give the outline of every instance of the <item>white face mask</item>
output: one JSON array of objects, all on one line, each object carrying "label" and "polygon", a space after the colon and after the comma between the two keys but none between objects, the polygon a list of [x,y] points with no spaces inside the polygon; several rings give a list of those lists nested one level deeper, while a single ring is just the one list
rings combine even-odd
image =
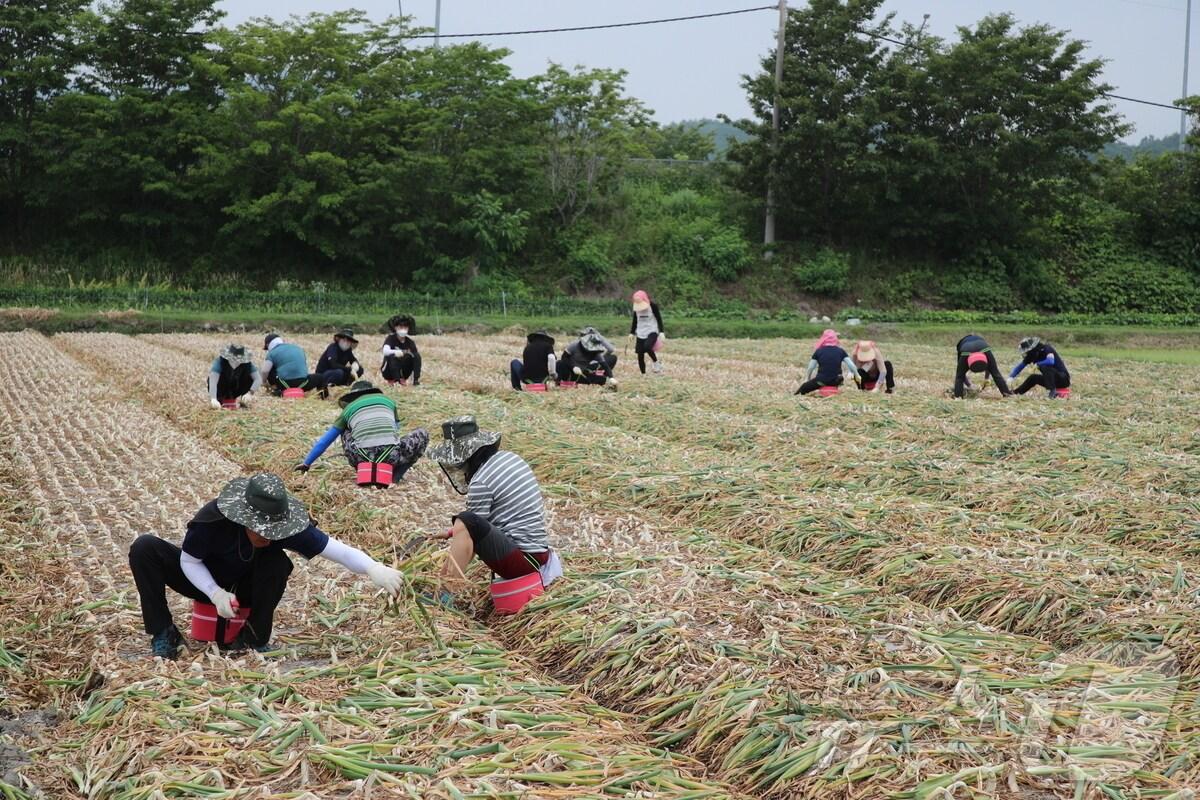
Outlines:
[{"label": "white face mask", "polygon": [[402,338],[407,337],[408,333],[408,328],[396,328],[395,331],[396,335]]},{"label": "white face mask", "polygon": [[344,340],[342,340],[337,343],[339,348],[343,351],[347,351],[351,349],[352,343]]}]

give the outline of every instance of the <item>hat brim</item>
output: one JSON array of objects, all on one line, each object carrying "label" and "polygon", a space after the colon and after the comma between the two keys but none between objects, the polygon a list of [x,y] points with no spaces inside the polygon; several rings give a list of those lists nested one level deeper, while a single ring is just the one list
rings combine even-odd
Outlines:
[{"label": "hat brim", "polygon": [[857,360],[864,362],[876,360],[878,355],[876,351],[871,349],[864,349],[859,351],[857,355],[855,356]]},{"label": "hat brim", "polygon": [[344,339],[348,341],[352,342],[356,344],[360,342],[358,339],[352,336],[348,336],[344,334],[335,334],[333,339]]},{"label": "hat brim", "polygon": [[228,482],[218,495],[217,504],[219,512],[232,522],[252,530],[264,538],[273,541],[278,541],[297,534],[306,529],[311,523],[311,519],[303,503],[289,492],[286,513],[275,517],[264,514],[250,506],[244,497],[250,478],[239,478]]},{"label": "hat brim", "polygon": [[233,354],[227,347],[220,352],[220,357],[229,363],[233,367],[239,366],[245,364],[251,363],[252,359],[249,351],[244,351],[241,356]]},{"label": "hat brim", "polygon": [[473,434],[455,439],[442,442],[429,448],[426,454],[427,458],[440,464],[455,465],[464,463],[476,452],[483,447],[498,443],[501,438],[501,433],[481,430]]},{"label": "hat brim", "polygon": [[634,301],[632,304],[633,309],[636,311],[644,311],[650,309],[651,306],[649,302],[641,301]]},{"label": "hat brim", "polygon": [[372,394],[383,394],[383,392],[379,387],[375,387],[368,389],[363,389],[348,392],[341,396],[338,401],[340,406],[344,407],[360,397]]}]

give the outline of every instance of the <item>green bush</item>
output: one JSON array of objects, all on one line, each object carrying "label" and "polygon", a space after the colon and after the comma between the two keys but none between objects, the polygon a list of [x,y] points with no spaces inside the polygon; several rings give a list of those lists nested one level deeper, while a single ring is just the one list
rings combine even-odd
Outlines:
[{"label": "green bush", "polygon": [[1169,266],[1152,258],[1125,257],[1113,259],[1082,276],[1075,290],[1074,308],[1081,311],[1100,313],[1131,311],[1169,314],[1194,311],[1199,300],[1194,279],[1184,270]]},{"label": "green bush", "polygon": [[806,292],[826,296],[835,296],[848,292],[850,266],[848,256],[823,247],[808,257],[798,261],[793,267],[793,276],[797,285]]},{"label": "green bush", "polygon": [[940,297],[946,306],[958,309],[980,309],[992,311],[1010,310],[1016,306],[1016,300],[1005,265],[1000,256],[982,250],[973,256],[952,263],[949,271],[943,275],[940,284]]},{"label": "green bush", "polygon": [[603,285],[611,279],[614,271],[614,261],[611,255],[612,236],[604,234],[597,234],[586,238],[570,249],[566,260],[568,278],[575,289],[591,288]]}]

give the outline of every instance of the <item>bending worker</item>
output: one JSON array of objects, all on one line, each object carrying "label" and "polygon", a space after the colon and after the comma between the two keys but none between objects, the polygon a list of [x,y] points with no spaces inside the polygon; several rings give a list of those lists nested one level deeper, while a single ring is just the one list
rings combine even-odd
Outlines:
[{"label": "bending worker", "polygon": [[967,372],[984,373],[992,378],[1003,396],[1009,397],[1012,393],[1000,372],[994,355],[988,343],[980,335],[970,334],[961,339],[956,346],[957,360],[956,376],[952,394],[954,398],[963,398],[965,388],[970,388],[971,384]]},{"label": "bending worker", "polygon": [[208,378],[208,387],[211,406],[219,410],[223,404],[235,400],[244,407],[250,405],[254,392],[261,387],[262,377],[245,346],[237,344],[230,344],[222,349],[212,365]]},{"label": "bending worker", "polygon": [[307,360],[304,352],[298,345],[286,342],[279,334],[272,333],[265,336],[264,349],[268,352],[265,360],[266,380],[269,385],[280,391],[291,388],[299,388],[305,391],[312,389],[320,389],[322,397],[328,397],[328,392],[320,376],[308,372]]},{"label": "bending worker", "polygon": [[351,390],[338,399],[342,411],[334,423],[314,445],[303,461],[294,469],[305,473],[336,438],[341,437],[344,454],[351,467],[356,469],[361,462],[388,463],[393,466],[393,481],[398,481],[420,459],[429,442],[428,432],[420,427],[403,436],[399,435],[399,415],[396,403],[370,382],[361,380],[354,383]]},{"label": "bending worker", "polygon": [[172,621],[165,591],[168,587],[189,598],[214,605],[222,618],[233,619],[239,606],[248,606],[250,613],[236,639],[224,649],[268,652],[275,610],[282,597],[294,565],[284,552],[289,549],[310,559],[319,556],[330,559],[354,573],[367,575],[374,584],[394,595],[402,585],[401,573],[338,541],[315,526],[299,499],[288,493],[281,479],[268,472],[229,481],[216,498],[199,510],[187,526],[182,548],[148,533],[137,538],[130,548],[129,561],[139,595],[145,631],[152,636],[152,655],[174,660],[184,639]]},{"label": "bending worker", "polygon": [[885,360],[876,343],[872,341],[859,341],[854,346],[851,357],[856,366],[860,389],[864,391],[872,391],[877,392],[883,387],[888,394],[893,393],[895,384],[892,362]]},{"label": "bending worker", "polygon": [[510,364],[511,385],[514,390],[521,391],[524,384],[545,384],[549,378],[556,375],[557,361],[554,350],[555,340],[543,329],[528,334],[521,361],[514,359]]},{"label": "bending worker", "polygon": [[358,342],[351,329],[345,328],[334,334],[333,342],[325,350],[318,361],[315,372],[320,375],[324,386],[344,386],[350,384],[355,373],[361,378],[364,373],[364,368],[357,360],[354,349]]},{"label": "bending worker", "polygon": [[574,381],[585,384],[605,385],[613,389],[617,389],[617,382],[613,374],[618,359],[614,346],[593,327],[587,327],[581,331],[578,339],[567,346],[557,364],[559,381]]},{"label": "bending worker", "polygon": [[466,509],[452,517],[452,528],[438,538],[450,539],[449,554],[442,577],[449,582],[461,581],[472,558],[478,556],[499,578],[510,579],[541,571],[545,586],[561,574],[561,567],[550,546],[546,528],[543,498],[538,482],[529,465],[516,453],[500,450],[501,434],[479,429],[473,416],[459,416],[442,425],[444,441],[429,449],[429,457],[438,463],[454,489],[461,495],[466,495]]},{"label": "bending worker", "polygon": [[818,341],[806,370],[805,380],[795,394],[805,395],[824,387],[833,387],[840,386],[844,380],[842,372],[843,365],[852,379],[857,379],[859,368],[840,345],[837,333],[831,329],[826,329]]},{"label": "bending worker", "polygon": [[1071,384],[1070,374],[1066,365],[1053,346],[1042,341],[1037,337],[1026,337],[1017,345],[1022,359],[1012,370],[1009,377],[1014,380],[1028,365],[1035,365],[1041,373],[1029,376],[1014,392],[1022,395],[1034,387],[1039,385],[1047,389],[1049,398],[1057,398],[1059,389],[1068,389]]}]

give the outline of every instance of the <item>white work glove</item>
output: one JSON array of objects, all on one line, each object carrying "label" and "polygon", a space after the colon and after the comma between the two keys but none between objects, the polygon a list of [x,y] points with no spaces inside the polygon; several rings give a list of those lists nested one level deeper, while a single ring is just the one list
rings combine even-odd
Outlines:
[{"label": "white work glove", "polygon": [[583,376],[583,371],[581,367],[575,366],[572,371],[574,375],[579,376]]},{"label": "white work glove", "polygon": [[399,591],[403,583],[403,577],[399,571],[379,563],[373,563],[367,570],[367,575],[375,585],[394,595]]},{"label": "white work glove", "polygon": [[235,595],[223,589],[218,588],[213,593],[210,598],[218,613],[222,617],[226,619],[233,619],[236,615],[237,601]]},{"label": "white work glove", "polygon": [[239,398],[239,402],[241,406],[245,408],[249,408],[253,404],[254,400],[254,396],[249,393],[243,395]]},{"label": "white work glove", "polygon": [[210,398],[210,407],[216,410],[220,410],[222,407],[221,403],[215,398]]}]

